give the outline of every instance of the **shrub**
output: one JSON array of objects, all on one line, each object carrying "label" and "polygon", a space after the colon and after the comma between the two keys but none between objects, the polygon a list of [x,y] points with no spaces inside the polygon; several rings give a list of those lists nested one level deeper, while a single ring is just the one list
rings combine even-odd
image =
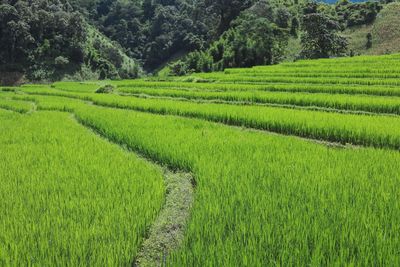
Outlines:
[{"label": "shrub", "polygon": [[62,67],[69,64],[69,62],[68,58],[61,56],[59,56],[55,58],[55,65],[59,66],[57,67]]},{"label": "shrub", "polygon": [[114,90],[114,86],[110,85],[106,85],[104,86],[103,86],[96,90],[96,93],[108,94],[113,92]]}]

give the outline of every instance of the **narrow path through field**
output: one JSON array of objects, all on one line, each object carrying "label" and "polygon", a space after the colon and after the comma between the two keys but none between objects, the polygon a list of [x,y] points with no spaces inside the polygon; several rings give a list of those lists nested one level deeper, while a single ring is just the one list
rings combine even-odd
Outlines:
[{"label": "narrow path through field", "polygon": [[[158,216],[149,229],[139,252],[132,264],[136,267],[142,267],[165,266],[167,255],[179,247],[183,240],[187,222],[190,216],[190,211],[193,203],[195,184],[193,176],[189,173],[179,171],[173,172],[163,165],[164,175],[164,179],[166,190],[165,202]],[[117,143],[94,129],[82,123],[72,114],[71,117],[78,123],[93,133],[109,142],[117,145],[130,152],[132,152],[153,164],[160,165],[142,154],[128,147],[124,144]]]},{"label": "narrow path through field", "polygon": [[190,208],[193,202],[193,187],[191,182],[192,178],[190,174],[186,173],[173,173],[167,170],[166,170],[164,174],[167,189],[166,198],[166,202],[162,210],[152,226],[150,230],[147,238],[144,242],[142,247],[133,265],[143,267],[162,266],[166,266],[166,257],[168,253],[178,248],[184,237],[184,230],[190,214]]}]

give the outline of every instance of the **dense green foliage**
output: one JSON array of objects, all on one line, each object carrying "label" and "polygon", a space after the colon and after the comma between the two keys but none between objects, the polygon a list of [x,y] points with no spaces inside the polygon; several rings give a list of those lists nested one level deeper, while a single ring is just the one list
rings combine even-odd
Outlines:
[{"label": "dense green foliage", "polygon": [[[377,15],[388,1],[353,3],[343,0],[333,5],[308,1],[254,0],[222,0],[218,1],[162,0],[61,0],[19,1],[3,0],[0,6],[0,61],[1,83],[23,82],[22,77],[25,73],[28,80],[50,80],[71,79],[69,80],[135,78],[143,74],[141,67],[148,71],[152,72],[172,61],[170,73],[180,75],[192,72],[210,72],[232,67],[244,67],[275,64],[285,60],[292,60],[300,57],[307,58],[352,55],[355,51],[346,49],[347,42],[341,35],[341,31],[350,27],[374,23]],[[373,46],[375,35],[370,32],[369,47]],[[298,50],[295,45],[299,46],[302,39],[302,49]],[[367,45],[366,38],[363,45]]]},{"label": "dense green foliage", "polygon": [[0,8],[0,27],[1,31],[0,50],[0,66],[2,70],[10,70],[21,71],[29,68],[33,78],[40,74],[35,72],[47,71],[47,69],[54,71],[68,67],[73,68],[83,62],[84,58],[84,45],[87,35],[86,29],[83,24],[83,20],[79,13],[71,11],[71,7],[55,1],[48,3],[48,1],[2,1]]},{"label": "dense green foliage", "polygon": [[[243,13],[240,18],[236,20],[232,28],[227,31],[205,51],[200,51],[191,53],[186,57],[184,61],[179,61],[171,66],[172,72],[179,75],[191,72],[209,72],[213,70],[221,70],[230,67],[247,67],[257,65],[268,65],[277,63],[281,61],[284,55],[284,49],[286,45],[288,37],[288,17],[285,22],[281,21],[283,29],[273,21],[278,18],[272,18],[260,16],[251,12]],[[268,4],[262,6],[262,9],[257,7],[258,12],[268,12],[274,9]]]},{"label": "dense green foliage", "polygon": [[235,0],[223,1],[213,1],[203,0],[199,1],[177,0],[164,1],[160,0],[149,0],[139,1],[135,0],[123,1],[118,0],[114,1],[101,0],[85,1],[71,1],[71,4],[87,15],[88,19],[110,38],[116,41],[126,49],[128,55],[141,60],[147,69],[154,69],[174,54],[183,51],[190,51],[203,48],[208,41],[227,30],[231,21],[237,17],[241,11],[249,7],[253,1],[239,1]]},{"label": "dense green foliage", "polygon": [[176,62],[171,65],[171,72],[176,75],[181,75],[193,72],[202,72],[219,71],[231,67],[247,67],[257,65],[269,65],[281,62],[291,53],[288,43],[289,39],[296,40],[300,37],[302,49],[293,55],[297,58],[324,58],[351,55],[352,51],[347,50],[348,41],[341,34],[341,30],[357,25],[363,25],[373,23],[383,4],[378,2],[353,3],[343,0],[333,6],[315,2],[300,1],[294,2],[266,1],[258,1],[250,8],[242,12],[240,16],[231,23],[231,28],[223,34],[205,50],[200,50],[189,54],[182,60]]},{"label": "dense green foliage", "polygon": [[302,50],[301,55],[304,58],[316,59],[321,58],[328,58],[332,56],[336,56],[345,55],[347,47],[347,40],[343,37],[342,37],[337,33],[340,29],[338,21],[333,17],[318,11],[318,4],[309,4],[304,9],[304,13],[302,26],[305,33],[301,37]]},{"label": "dense green foliage", "polygon": [[[337,3],[335,8],[339,18],[340,23],[342,23],[346,26],[350,27],[360,25],[371,24],[376,18],[376,17],[381,10],[382,6],[379,2],[371,1],[359,3],[353,3],[348,0],[341,0],[337,2]],[[390,2],[389,0],[385,2]]]},{"label": "dense green foliage", "polygon": [[26,73],[29,80],[43,80],[47,79],[56,80],[69,76],[74,79],[103,78],[134,78],[139,75],[139,65],[127,57],[119,46],[110,42],[95,29],[89,26],[82,15],[78,12],[67,2],[63,3],[57,0],[45,1],[29,1],[20,0],[16,1],[3,1],[0,5],[0,72],[13,72]]}]

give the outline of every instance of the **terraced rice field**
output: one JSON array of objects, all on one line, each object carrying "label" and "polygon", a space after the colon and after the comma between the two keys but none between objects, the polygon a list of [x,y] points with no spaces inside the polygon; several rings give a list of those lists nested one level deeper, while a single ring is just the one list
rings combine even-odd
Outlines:
[{"label": "terraced rice field", "polygon": [[[400,55],[307,61],[247,69],[229,69],[222,73],[195,74],[185,77],[172,77],[166,80],[95,81],[82,83],[62,82],[49,85],[27,85],[16,88],[0,88],[0,265],[60,266],[126,266],[134,264],[141,266],[327,266],[397,266],[400,261]],[[114,85],[114,91],[103,95],[95,91],[106,84]]]}]

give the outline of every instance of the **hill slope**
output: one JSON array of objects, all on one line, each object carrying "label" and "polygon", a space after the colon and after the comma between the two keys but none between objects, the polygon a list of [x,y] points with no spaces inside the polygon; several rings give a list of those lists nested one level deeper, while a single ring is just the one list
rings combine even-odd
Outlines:
[{"label": "hill slope", "polygon": [[[347,29],[343,34],[349,39],[349,48],[356,54],[379,55],[400,52],[400,22],[399,18],[400,16],[400,3],[390,3],[384,7],[382,11],[378,15],[376,20],[373,24],[354,27]],[[370,49],[367,49],[367,36],[370,32],[372,36],[372,45]]]},{"label": "hill slope", "polygon": [[137,77],[139,70],[138,65],[128,58],[121,46],[111,42],[90,25],[81,13],[73,9],[68,2],[53,0],[45,0],[29,1],[25,0],[11,1],[6,0],[0,2],[0,61],[1,83],[8,79],[11,84],[15,80],[19,80],[24,74],[30,81],[45,80],[49,81],[67,78],[77,79],[98,78],[132,78]]},{"label": "hill slope", "polygon": [[[267,65],[296,59],[305,55],[299,50],[319,51],[318,47],[304,49],[306,43],[341,43],[330,40],[326,42],[304,42],[300,46],[300,40],[308,32],[304,18],[308,15],[324,18],[325,23],[315,24],[327,26],[334,34],[354,25],[370,25],[387,1],[356,3],[342,1],[334,5],[328,5],[333,1],[316,2],[305,4],[306,0],[248,0],[244,1],[178,0],[161,1],[145,0],[141,1],[133,0],[84,1],[72,0],[66,2],[57,0],[4,0],[0,5],[0,60],[1,84],[4,77],[20,77],[23,73],[31,81],[49,81],[65,79],[105,79],[134,78],[140,76],[142,66],[149,72],[153,72],[161,68],[177,56],[182,59],[180,64],[172,64],[173,73],[178,74],[183,72],[221,70],[227,67],[249,67],[255,65]],[[394,4],[386,8],[373,26],[362,26],[347,29],[344,33],[350,40],[350,52],[340,48],[340,53],[321,53],[328,56],[340,56],[358,54],[378,54],[397,51],[398,6]],[[367,51],[365,47],[367,33],[372,33],[372,48]]]},{"label": "hill slope", "polygon": [[88,24],[88,36],[86,44],[86,65],[95,71],[94,79],[117,78],[136,78],[142,74],[142,70],[139,64],[125,53],[124,49],[116,42],[112,41],[103,34],[96,28]]},{"label": "hill slope", "polygon": [[[338,0],[323,0],[319,1],[322,2],[330,4],[334,4],[338,2]],[[351,2],[355,3],[362,2],[367,2],[364,0],[352,0]]]}]

